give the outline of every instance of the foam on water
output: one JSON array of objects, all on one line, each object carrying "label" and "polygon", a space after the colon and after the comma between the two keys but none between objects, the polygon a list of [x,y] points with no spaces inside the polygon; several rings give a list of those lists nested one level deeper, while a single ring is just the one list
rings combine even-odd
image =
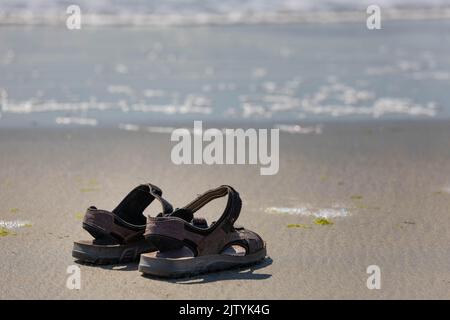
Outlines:
[{"label": "foam on water", "polygon": [[334,206],[326,208],[316,208],[309,206],[302,206],[298,207],[270,207],[265,209],[265,212],[271,214],[280,214],[308,216],[312,216],[320,218],[330,218],[345,217],[349,215],[348,209],[338,206]]},{"label": "foam on water", "polygon": [[13,230],[18,229],[24,227],[30,226],[32,224],[28,221],[18,220],[14,220],[10,221],[0,220],[0,227],[3,228],[10,230]]},{"label": "foam on water", "polygon": [[136,132],[143,132],[154,133],[169,134],[173,132],[176,128],[175,127],[167,126],[142,126],[130,123],[123,123],[118,125],[118,128],[122,130]]},{"label": "foam on water", "polygon": [[7,103],[3,104],[2,109],[4,113],[13,113],[24,114],[44,112],[76,111],[97,110],[105,110],[118,108],[117,104],[108,102],[87,101],[83,102],[59,102],[54,100],[42,101],[38,101],[34,99],[31,99],[23,101],[8,101]]},{"label": "foam on water", "polygon": [[140,127],[138,125],[130,124],[119,124],[118,128],[122,130],[128,131],[132,131],[136,132],[140,130]]},{"label": "foam on water", "polygon": [[[188,115],[192,114],[241,117],[249,119],[275,119],[280,116],[287,115],[293,115],[299,120],[309,115],[335,117],[361,116],[373,118],[378,118],[388,115],[403,115],[415,117],[435,117],[438,111],[438,107],[435,102],[418,103],[407,97],[377,97],[373,91],[358,89],[340,82],[325,83],[312,92],[307,92],[302,95],[298,88],[300,81],[294,79],[280,84],[273,82],[265,82],[261,84],[263,92],[255,93],[249,92],[238,96],[239,103],[238,108],[229,108],[218,113],[213,107],[213,101],[210,94],[198,93],[193,92],[186,95],[182,101],[178,101],[180,97],[174,93],[167,97],[167,92],[161,89],[148,89],[141,92],[141,96],[151,99],[165,98],[163,102],[156,103],[140,99],[137,103],[129,100],[136,100],[138,90],[131,86],[119,85],[108,85],[107,90],[110,94],[128,97],[129,99],[120,99],[116,102],[102,101],[95,99],[78,102],[61,102],[54,100],[43,101],[37,98],[33,98],[23,101],[8,101],[6,89],[1,91],[1,105],[0,113],[7,113],[26,114],[44,112],[81,112],[91,110],[103,111],[110,110],[118,110],[123,112],[146,113],[158,113],[166,115]],[[299,127],[290,127],[281,126],[280,129],[290,132],[305,133],[310,133],[311,128],[304,130]],[[68,120],[64,117],[58,118],[59,124],[77,123],[77,118],[84,118],[79,116],[74,116],[72,120]],[[311,132],[320,133],[321,129],[317,127]],[[224,87],[229,89],[229,84]],[[92,124],[92,122],[86,123],[79,124]]]},{"label": "foam on water", "polygon": [[[274,83],[266,83],[262,85],[272,94],[267,94],[260,97],[256,95],[240,95],[242,114],[243,118],[271,118],[275,115],[290,112],[295,112],[300,117],[304,117],[304,115],[324,115],[333,117],[352,116],[358,115],[367,116],[374,118],[379,118],[386,115],[400,115],[434,117],[437,112],[437,105],[433,102],[429,102],[425,104],[417,103],[406,97],[377,97],[374,92],[366,90],[361,90],[333,80],[332,82],[321,86],[315,91],[308,93],[301,97],[297,96],[295,90],[290,90],[286,83],[279,87]],[[298,85],[296,82],[295,89]]]},{"label": "foam on water", "polygon": [[[240,122],[277,127],[282,131],[301,134],[318,134],[322,132],[321,127],[312,125],[304,126],[305,122],[322,123],[338,118],[344,120],[433,118],[440,119],[450,117],[450,108],[447,104],[446,86],[450,78],[450,65],[447,58],[448,44],[437,35],[438,31],[450,28],[449,22],[427,21],[410,23],[398,22],[385,26],[393,30],[388,36],[370,38],[370,45],[358,45],[369,40],[359,26],[351,24],[315,26],[290,25],[278,26],[197,28],[187,31],[183,28],[154,29],[138,28],[104,28],[80,33],[76,44],[85,54],[70,53],[71,64],[65,69],[68,51],[74,45],[59,28],[32,28],[33,37],[39,44],[39,49],[31,53],[26,44],[29,36],[27,28],[2,28],[2,35],[5,39],[0,46],[0,78],[0,127],[37,126],[75,124],[90,125],[95,122],[79,119],[96,119],[99,126],[117,126],[121,123],[144,125],[157,124],[185,126],[194,120],[215,121],[234,127]],[[115,58],[100,61],[99,57],[107,56],[112,45],[116,51]],[[113,41],[106,46],[99,45],[98,36]],[[130,46],[122,45],[129,39]],[[53,43],[47,38],[58,39]]]},{"label": "foam on water", "polygon": [[95,126],[99,125],[97,119],[91,118],[70,117],[69,117],[57,117],[55,120],[56,123],[60,125],[68,125],[72,124],[90,126]]},{"label": "foam on water", "polygon": [[290,125],[277,124],[277,125],[273,126],[278,129],[282,132],[287,132],[293,134],[320,134],[322,133],[323,125],[319,124],[319,125],[310,126]]}]

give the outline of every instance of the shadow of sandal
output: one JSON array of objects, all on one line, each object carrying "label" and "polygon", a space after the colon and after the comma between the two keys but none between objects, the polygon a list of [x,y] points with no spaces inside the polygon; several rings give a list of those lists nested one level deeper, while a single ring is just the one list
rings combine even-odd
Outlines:
[{"label": "shadow of sandal", "polygon": [[189,285],[196,284],[213,282],[217,281],[232,280],[264,280],[269,278],[273,275],[269,274],[255,274],[254,271],[264,268],[272,264],[274,262],[269,256],[262,261],[250,266],[227,269],[222,271],[198,274],[199,275],[188,276],[172,279],[142,274],[142,277],[154,280],[164,281],[179,284]]},{"label": "shadow of sandal", "polygon": [[116,264],[109,264],[101,265],[89,263],[78,260],[76,260],[75,263],[85,266],[90,267],[100,268],[105,270],[120,271],[137,271],[138,269],[138,262],[132,262]]}]

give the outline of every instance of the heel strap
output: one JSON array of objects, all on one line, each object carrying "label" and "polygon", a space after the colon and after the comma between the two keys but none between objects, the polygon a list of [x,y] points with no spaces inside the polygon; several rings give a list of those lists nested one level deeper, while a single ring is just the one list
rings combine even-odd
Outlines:
[{"label": "heel strap", "polygon": [[103,239],[119,243],[128,243],[137,239],[141,239],[145,230],[145,218],[143,214],[144,210],[156,199],[159,201],[162,207],[162,211],[158,216],[168,216],[173,210],[172,205],[162,197],[162,190],[156,186],[149,183],[138,186],[133,189],[119,204],[112,212],[104,210],[100,210],[93,206],[87,209],[83,222],[83,228],[86,230],[97,240]]},{"label": "heel strap", "polygon": [[[218,221],[212,225],[209,229],[211,230],[215,228],[220,227],[227,231],[231,231],[235,222],[239,217],[242,205],[242,201],[240,197],[238,192],[229,185],[223,185],[217,188],[209,190],[187,205],[179,210],[183,211],[182,215],[191,219],[184,219],[189,222],[192,220],[192,215],[208,203],[214,200],[228,195],[228,201],[225,209]],[[173,213],[173,214],[177,214],[177,210]]]}]

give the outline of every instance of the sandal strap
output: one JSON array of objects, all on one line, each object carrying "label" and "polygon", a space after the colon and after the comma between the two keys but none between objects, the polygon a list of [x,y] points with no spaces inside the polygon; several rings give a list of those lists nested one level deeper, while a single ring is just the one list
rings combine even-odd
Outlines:
[{"label": "sandal strap", "polygon": [[222,252],[227,248],[231,246],[236,244],[241,246],[246,249],[246,254],[251,254],[256,252],[264,247],[264,242],[260,236],[254,232],[247,229],[241,228],[238,230],[236,229],[230,232],[225,232],[224,230],[220,229],[217,230],[205,237],[198,243],[196,248],[198,255],[203,255],[218,254]]},{"label": "sandal strap", "polygon": [[[229,185],[223,185],[219,187],[208,191],[201,195],[196,199],[184,207],[180,209],[192,214],[193,214],[204,206],[211,201],[228,195],[228,201],[225,209],[223,213],[219,219],[210,229],[214,229],[219,227],[229,231],[233,230],[233,226],[235,222],[239,217],[242,205],[242,201],[240,197],[238,192]],[[188,222],[190,222],[191,218]]]},{"label": "sandal strap", "polygon": [[159,215],[161,216],[170,214],[173,210],[171,204],[162,197],[162,191],[157,186],[150,184],[144,184],[133,189],[119,204],[112,212],[104,210],[100,210],[95,207],[88,208],[83,220],[83,228],[89,232],[96,240],[104,240],[114,243],[128,243],[142,237],[145,230],[145,217],[143,216],[144,223],[140,224],[131,223],[123,218],[128,214],[135,215],[141,213],[156,199],[161,203],[162,211]]},{"label": "sandal strap", "polygon": [[162,191],[156,186],[149,183],[147,185],[149,188],[149,192],[153,197],[159,201],[162,207],[162,211],[160,214],[164,216],[169,214],[173,212],[173,207],[167,200],[162,197]]},{"label": "sandal strap", "polygon": [[88,208],[83,220],[83,228],[93,236],[95,240],[100,240],[105,243],[112,244],[122,244],[127,243],[136,239],[142,237],[142,228],[139,226],[134,226],[134,229],[129,228],[115,222],[120,218],[111,212],[92,207]]},{"label": "sandal strap", "polygon": [[159,239],[154,244],[158,250],[162,252],[169,250],[178,249],[184,246],[188,247],[194,254],[194,256],[201,256],[213,254],[220,254],[227,248],[235,244],[242,246],[246,249],[246,254],[251,254],[256,252],[264,247],[264,242],[260,236],[254,232],[247,229],[242,228],[227,232],[221,228],[216,229],[209,233],[200,233],[189,229],[190,224],[181,219],[168,216],[159,218],[157,217],[148,219],[145,235],[146,238],[153,239]]},{"label": "sandal strap", "polygon": [[112,212],[120,215],[120,212],[127,209],[132,204],[136,204],[136,202],[139,202],[136,210],[142,212],[156,199],[161,203],[162,209],[162,214],[166,215],[172,212],[173,208],[171,204],[166,200],[162,196],[162,191],[158,186],[148,183],[139,186],[133,189],[119,204]]},{"label": "sandal strap", "polygon": [[[246,250],[247,254],[253,253],[262,248],[264,243],[260,236],[253,232],[240,227],[235,229],[234,224],[240,213],[242,202],[238,192],[228,185],[224,185],[208,191],[184,207],[175,211],[173,214],[166,217],[159,217],[153,218],[149,217],[145,234],[146,237],[155,237],[159,239],[155,244],[160,251],[175,249],[184,245],[190,248],[196,256],[212,254],[219,254],[225,249],[231,245],[236,244],[243,246]],[[207,229],[198,228],[190,222],[194,213],[211,201],[227,195],[228,199],[227,205],[222,215],[217,222]]]}]

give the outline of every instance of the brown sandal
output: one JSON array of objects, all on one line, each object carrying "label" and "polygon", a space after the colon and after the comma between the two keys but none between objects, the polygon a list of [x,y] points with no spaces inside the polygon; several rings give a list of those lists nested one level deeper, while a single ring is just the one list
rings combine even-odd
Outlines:
[{"label": "brown sandal", "polygon": [[[167,277],[173,277],[227,269],[233,267],[250,265],[262,260],[266,257],[266,245],[259,235],[249,230],[234,225],[240,213],[242,203],[238,193],[231,187],[225,185],[207,192],[183,208],[175,210],[170,216],[162,217],[148,218],[146,230],[144,236],[160,251],[142,254],[139,265],[139,271],[145,274]],[[208,226],[205,219],[193,218],[193,214],[209,202],[228,195],[228,203],[220,219]]]},{"label": "brown sandal", "polygon": [[83,228],[93,236],[95,240],[81,241],[74,242],[72,256],[82,262],[86,262],[96,264],[109,264],[125,262],[136,260],[141,253],[152,251],[156,248],[143,237],[145,229],[146,219],[143,212],[155,198],[162,204],[162,212],[160,216],[167,215],[173,211],[171,204],[162,197],[162,190],[151,184],[147,184],[138,186],[132,190],[112,212],[100,210],[93,206],[88,208],[83,220]]}]

